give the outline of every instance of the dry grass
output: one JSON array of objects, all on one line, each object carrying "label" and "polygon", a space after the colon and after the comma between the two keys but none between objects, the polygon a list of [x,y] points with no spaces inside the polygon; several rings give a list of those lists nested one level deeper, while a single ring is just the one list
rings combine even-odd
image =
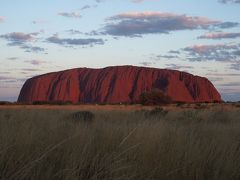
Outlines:
[{"label": "dry grass", "polygon": [[95,119],[90,122],[73,120],[72,114],[77,110],[19,109],[0,109],[0,180],[10,180],[26,180],[44,179],[51,180],[73,180],[77,179],[84,180],[90,179],[95,180],[121,179],[126,180],[130,179],[145,180],[169,179],[184,180],[240,179],[240,110],[236,110],[222,111],[222,108],[215,107],[214,111],[205,109],[199,110],[170,111],[166,114],[161,112],[148,113],[142,110],[136,111],[94,111]]}]

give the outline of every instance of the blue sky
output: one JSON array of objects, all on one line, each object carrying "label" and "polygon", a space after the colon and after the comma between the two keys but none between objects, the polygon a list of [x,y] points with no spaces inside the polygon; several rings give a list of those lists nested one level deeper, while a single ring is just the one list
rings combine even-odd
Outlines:
[{"label": "blue sky", "polygon": [[49,72],[79,67],[92,67],[96,68],[117,65],[132,65],[181,70],[197,75],[209,78],[223,96],[223,100],[240,101],[240,0],[204,0],[200,1],[194,0],[182,1],[174,0],[50,0],[35,1],[31,0],[1,0],[0,6],[0,100],[15,101],[25,80],[33,76]]}]

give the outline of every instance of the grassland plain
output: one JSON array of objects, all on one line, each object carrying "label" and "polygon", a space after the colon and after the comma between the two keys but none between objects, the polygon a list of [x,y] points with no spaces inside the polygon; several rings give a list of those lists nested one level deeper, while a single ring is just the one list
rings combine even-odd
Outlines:
[{"label": "grassland plain", "polygon": [[240,179],[240,107],[233,108],[218,106],[195,109],[177,108],[154,109],[130,108],[126,111],[108,108],[104,109],[98,108],[89,108],[95,117],[90,120],[84,120],[79,116],[73,116],[80,110],[76,108],[57,108],[51,107],[43,108],[30,106],[8,107],[0,108],[0,180],[36,180],[40,179],[53,180],[86,180],[90,179],[95,180],[121,179],[154,180],[162,179],[197,180],[219,180]]}]

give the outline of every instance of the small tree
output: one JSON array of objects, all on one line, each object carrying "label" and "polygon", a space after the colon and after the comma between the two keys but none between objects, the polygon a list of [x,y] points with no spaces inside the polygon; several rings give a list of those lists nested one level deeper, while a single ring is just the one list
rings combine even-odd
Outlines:
[{"label": "small tree", "polygon": [[157,89],[153,89],[153,90],[140,94],[139,99],[140,103],[143,105],[157,105],[168,104],[172,102],[172,101],[171,97],[167,95],[161,90]]}]

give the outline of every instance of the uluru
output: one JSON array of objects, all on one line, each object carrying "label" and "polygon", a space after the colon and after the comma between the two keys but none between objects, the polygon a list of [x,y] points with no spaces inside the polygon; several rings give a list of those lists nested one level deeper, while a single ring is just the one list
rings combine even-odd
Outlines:
[{"label": "uluru", "polygon": [[97,69],[89,68],[79,68],[45,74],[28,79],[23,86],[18,98],[18,102],[27,103],[31,103],[35,101],[70,101],[74,103],[134,103],[138,102],[139,96],[141,93],[155,89],[160,89],[167,95],[171,97],[173,101],[180,102],[212,102],[221,101],[221,96],[214,86],[207,78],[193,75],[188,73],[175,70],[161,69],[144,67],[130,66],[115,66]]}]

